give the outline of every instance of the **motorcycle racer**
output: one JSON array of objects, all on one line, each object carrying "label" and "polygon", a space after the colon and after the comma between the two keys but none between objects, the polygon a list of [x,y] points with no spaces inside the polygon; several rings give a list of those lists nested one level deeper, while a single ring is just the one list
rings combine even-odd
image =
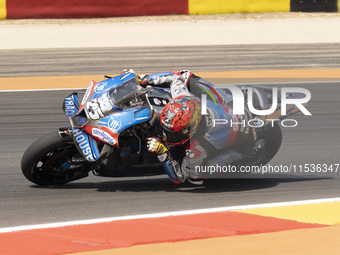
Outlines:
[{"label": "motorcycle racer", "polygon": [[[159,117],[160,124],[162,128],[162,140],[156,137],[152,137],[148,138],[148,151],[152,152],[158,155],[158,159],[163,165],[170,179],[175,183],[182,183],[187,180],[192,183],[197,184],[201,184],[200,175],[195,170],[195,166],[199,166],[204,162],[210,165],[227,165],[232,163],[241,161],[245,155],[249,154],[254,145],[256,138],[256,134],[253,127],[242,125],[242,123],[247,123],[251,118],[250,114],[246,109],[244,115],[234,115],[231,107],[233,98],[231,94],[228,94],[207,81],[187,70],[158,73],[140,76],[137,75],[140,85],[144,87],[149,86],[147,85],[170,89],[172,100],[167,103]],[[185,146],[185,156],[181,163],[173,159],[170,150],[171,146]],[[203,94],[207,95],[206,110],[206,114],[202,114],[202,106],[200,98]],[[214,125],[216,119],[223,119],[227,121],[223,125]],[[132,69],[124,71],[133,72]]]}]

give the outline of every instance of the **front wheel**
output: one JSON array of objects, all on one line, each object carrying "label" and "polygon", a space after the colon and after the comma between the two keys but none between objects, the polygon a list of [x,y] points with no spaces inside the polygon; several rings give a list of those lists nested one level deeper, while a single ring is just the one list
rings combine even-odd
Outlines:
[{"label": "front wheel", "polygon": [[90,163],[83,159],[74,145],[66,143],[60,136],[57,131],[55,131],[43,137],[42,137],[35,142],[27,149],[22,158],[21,164],[22,172],[27,179],[32,182],[39,185],[57,185],[62,184],[88,176],[88,173],[90,169]]}]

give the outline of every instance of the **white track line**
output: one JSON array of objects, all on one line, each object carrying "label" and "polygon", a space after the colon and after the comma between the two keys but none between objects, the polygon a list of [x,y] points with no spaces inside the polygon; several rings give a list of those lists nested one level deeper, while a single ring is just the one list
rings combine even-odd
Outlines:
[{"label": "white track line", "polygon": [[[240,86],[251,85],[258,86],[262,85],[269,86],[290,85],[297,85],[320,84],[318,83],[327,84],[339,84],[340,86],[340,80],[338,81],[311,81],[291,82],[270,82],[250,83],[242,83],[214,84],[219,88],[224,88],[228,85]],[[0,93],[13,92],[31,92],[52,91],[72,90],[76,91],[86,89],[85,87],[83,88],[58,88],[52,89],[54,88],[48,89],[35,89],[15,90],[0,90]]]},{"label": "white track line", "polygon": [[71,90],[76,91],[84,89],[86,89],[85,87],[83,88],[60,88],[44,89],[33,89],[17,90],[0,90],[0,93],[13,92],[33,92],[50,91],[58,91]]},{"label": "white track line", "polygon": [[339,84],[340,86],[340,80],[336,81],[323,81],[319,80],[321,81],[301,81],[293,82],[295,81],[289,82],[266,82],[248,83],[237,83],[219,84],[215,84],[215,86],[219,88],[223,88],[228,85],[240,86],[244,86],[248,85],[257,86],[263,85],[268,86],[272,86],[291,85],[304,85],[323,84]]},{"label": "white track line", "polygon": [[299,205],[320,203],[335,202],[340,202],[340,196],[335,198],[317,199],[296,201],[282,202],[261,204],[245,205],[234,206],[213,208],[199,209],[179,211],[168,212],[148,214],[126,216],[122,216],[114,217],[93,219],[73,221],[61,222],[42,224],[12,227],[0,228],[0,233],[5,233],[17,231],[30,230],[38,229],[55,228],[63,227],[68,226],[81,225],[101,223],[117,221],[126,220],[156,218],[174,216],[178,216],[209,213],[223,212],[248,209],[265,208],[277,207]]}]

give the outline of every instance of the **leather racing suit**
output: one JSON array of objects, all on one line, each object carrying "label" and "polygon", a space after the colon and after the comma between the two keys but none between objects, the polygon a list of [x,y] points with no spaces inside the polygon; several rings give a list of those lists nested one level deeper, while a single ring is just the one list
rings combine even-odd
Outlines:
[{"label": "leather racing suit", "polygon": [[253,147],[256,139],[255,128],[245,124],[251,119],[250,113],[245,109],[245,115],[237,115],[233,114],[232,105],[233,96],[216,87],[209,82],[195,75],[191,71],[171,72],[165,72],[142,76],[139,83],[143,86],[149,85],[157,87],[169,88],[173,99],[181,95],[192,96],[201,100],[202,95],[206,95],[206,114],[202,115],[197,132],[186,145],[186,155],[180,164],[170,156],[170,153],[166,146],[159,139],[153,138],[149,138],[148,149],[158,155],[170,179],[176,183],[181,183],[188,179],[192,183],[201,185],[202,181],[197,181],[201,177],[199,172],[195,171],[195,167],[199,166],[204,162],[208,165],[228,165],[235,162],[241,161],[245,155],[249,154]]}]

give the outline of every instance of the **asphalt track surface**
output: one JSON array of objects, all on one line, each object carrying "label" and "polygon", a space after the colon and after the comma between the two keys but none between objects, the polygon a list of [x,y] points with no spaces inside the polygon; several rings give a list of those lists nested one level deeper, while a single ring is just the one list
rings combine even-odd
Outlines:
[{"label": "asphalt track surface", "polygon": [[[23,177],[20,168],[21,157],[26,148],[40,136],[68,123],[61,109],[63,99],[71,91],[62,90],[56,91],[22,92],[0,92],[0,139],[1,143],[0,152],[1,157],[0,170],[0,227],[5,227],[128,215],[250,204],[336,197],[340,197],[340,174],[323,173],[319,174],[290,174],[266,176],[271,178],[213,181],[198,187],[187,184],[177,185],[170,182],[166,176],[135,178],[105,178],[92,176],[60,187],[40,187],[32,184]],[[90,49],[54,50],[32,50],[0,51],[2,77],[94,74],[117,73],[123,67],[132,67],[141,72],[154,72],[174,69],[188,68],[194,71],[282,69],[307,68],[339,68],[340,44],[312,45],[271,45],[237,46],[203,47],[191,48],[192,53],[185,56],[179,54],[184,48],[174,55],[175,48]],[[340,87],[337,81],[290,83],[284,86],[304,87],[310,90],[312,97],[309,108],[313,117],[297,116],[298,126],[294,128],[283,128],[283,143],[280,151],[271,162],[272,165],[281,165],[313,163],[333,164],[340,163],[339,156],[340,133],[339,124],[339,103]],[[150,52],[145,57],[141,52]],[[130,56],[125,59],[124,54]]]},{"label": "asphalt track surface", "polygon": [[0,50],[0,77],[80,75],[121,73],[122,68],[133,68],[139,73],[161,72],[175,68],[179,70],[189,69],[195,72],[251,70],[284,69],[329,68],[340,67],[340,44],[329,43],[327,44],[279,44],[257,45],[232,45],[210,46],[144,47],[105,48],[52,49]]}]

